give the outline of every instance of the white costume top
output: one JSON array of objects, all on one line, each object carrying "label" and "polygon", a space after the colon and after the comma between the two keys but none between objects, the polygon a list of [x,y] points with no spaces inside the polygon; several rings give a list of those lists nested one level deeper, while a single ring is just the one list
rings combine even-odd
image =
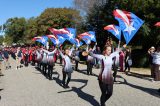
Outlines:
[{"label": "white costume top", "polygon": [[40,51],[37,50],[36,53],[37,57],[36,58],[37,61],[41,62],[42,58],[42,56],[40,52]]},{"label": "white costume top", "polygon": [[47,63],[47,53],[43,52],[42,55],[42,63]]},{"label": "white costume top", "polygon": [[72,48],[70,52],[68,57],[68,55],[65,55],[59,50],[61,56],[64,60],[64,67],[63,65],[64,70],[62,71],[69,72],[73,72],[71,60],[69,56],[71,56],[73,50]]},{"label": "white costume top", "polygon": [[51,52],[48,51],[44,49],[42,49],[46,54],[47,52],[47,63],[51,65],[55,64],[54,63],[54,55],[57,49],[55,49]]},{"label": "white costume top", "polygon": [[112,70],[111,72],[112,69],[113,59],[112,61],[113,57],[115,57],[118,53],[119,55],[119,51],[118,51],[111,53],[110,56],[107,56],[96,54],[91,53],[91,56],[96,58],[100,60],[102,65],[100,75],[99,73],[99,78],[98,79],[102,81],[104,83],[108,84],[112,84],[113,82]]}]

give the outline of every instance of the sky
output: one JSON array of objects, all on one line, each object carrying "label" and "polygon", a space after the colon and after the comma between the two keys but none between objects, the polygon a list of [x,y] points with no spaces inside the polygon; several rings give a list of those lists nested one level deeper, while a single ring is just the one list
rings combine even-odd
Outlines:
[{"label": "sky", "polygon": [[52,7],[56,8],[60,7],[64,8],[62,7],[73,7],[73,0],[0,0],[0,25],[4,24],[8,18],[17,17],[23,17],[27,18],[39,16],[46,8],[50,8]]}]

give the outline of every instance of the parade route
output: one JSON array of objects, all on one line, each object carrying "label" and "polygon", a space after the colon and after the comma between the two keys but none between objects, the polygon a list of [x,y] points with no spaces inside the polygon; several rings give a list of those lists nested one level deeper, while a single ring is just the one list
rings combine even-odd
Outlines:
[{"label": "parade route", "polygon": [[[72,75],[72,79],[70,83],[70,89],[64,89],[61,85],[62,74],[61,71],[61,66],[57,63],[53,72],[53,79],[49,80],[44,76],[36,69],[32,66],[26,67],[21,68],[20,70],[16,70],[15,65],[15,60],[11,60],[12,65],[12,69],[3,71],[4,75],[0,77],[0,94],[1,98],[0,102],[0,106],[99,106],[99,100],[101,92],[100,91],[97,79],[98,74],[100,69],[93,69],[94,76],[90,76],[86,75],[86,66],[81,64],[79,66],[80,72],[74,71]],[[158,88],[160,88],[160,82],[152,82],[149,77],[145,76],[143,77],[133,72],[127,76],[126,74],[118,73],[117,81],[114,85],[113,96],[106,102],[107,106],[158,106],[160,102],[160,95],[157,91]],[[135,69],[130,69],[133,71]]]}]

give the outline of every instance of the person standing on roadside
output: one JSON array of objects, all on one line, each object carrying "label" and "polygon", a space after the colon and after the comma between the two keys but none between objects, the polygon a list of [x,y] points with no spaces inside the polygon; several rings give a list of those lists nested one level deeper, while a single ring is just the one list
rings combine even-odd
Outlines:
[{"label": "person standing on roadside", "polygon": [[16,70],[17,68],[17,70],[22,67],[21,63],[22,59],[22,51],[20,47],[18,47],[17,50],[16,56],[17,64]]},{"label": "person standing on roadside", "polygon": [[130,66],[132,65],[131,61],[132,63],[131,56],[131,49],[129,48],[126,49],[125,62],[125,70],[124,70],[127,75],[126,69],[127,71],[127,68],[129,73],[130,71]]},{"label": "person standing on roadside", "polygon": [[2,69],[2,63],[3,59],[2,55],[2,51],[0,49],[0,76],[3,76]]},{"label": "person standing on roadside", "polygon": [[2,52],[4,60],[5,70],[7,70],[11,68],[11,66],[9,60],[9,51],[8,53],[7,48],[4,48],[3,53]]},{"label": "person standing on roadside", "polygon": [[153,63],[152,60],[153,62],[153,57],[150,55],[153,54],[155,51],[155,47],[152,46],[148,51],[149,57],[149,62],[151,70],[151,78],[154,78],[155,76],[153,67]]},{"label": "person standing on roadside", "polygon": [[156,81],[160,81],[160,46],[159,44],[155,52],[153,53],[151,53],[151,55],[153,58],[152,63],[153,61],[153,68],[155,76],[154,80]]}]

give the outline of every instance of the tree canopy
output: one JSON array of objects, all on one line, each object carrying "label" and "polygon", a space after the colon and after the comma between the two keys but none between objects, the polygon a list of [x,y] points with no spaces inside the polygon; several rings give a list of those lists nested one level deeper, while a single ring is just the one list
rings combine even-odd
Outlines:
[{"label": "tree canopy", "polygon": [[7,44],[18,43],[31,43],[31,39],[36,36],[40,36],[45,35],[50,33],[48,29],[49,28],[53,27],[54,28],[74,27],[81,28],[78,26],[82,26],[80,24],[82,23],[82,19],[80,15],[79,11],[75,10],[76,9],[66,8],[49,8],[42,12],[41,15],[35,18],[33,17],[29,19],[21,18],[16,18],[18,17],[8,19],[6,23],[5,24],[5,40],[4,40]]},{"label": "tree canopy", "polygon": [[[150,46],[158,44],[159,41],[160,43],[160,28],[155,27],[154,24],[158,21],[160,21],[160,1],[158,0],[115,0],[93,0],[89,7],[83,8],[85,7],[82,7],[86,5],[85,2],[82,2],[83,0],[81,2],[77,2],[80,0],[74,0],[75,2],[75,6],[86,12],[86,27],[90,26],[92,26],[97,33],[97,37],[104,37],[108,35],[108,36],[112,36],[111,34],[103,30],[104,26],[111,24],[119,25],[117,24],[119,23],[115,20],[113,15],[112,14],[113,10],[119,8],[117,9],[125,10],[131,12],[135,14],[140,18],[145,21],[145,22],[138,32],[137,33],[133,38],[129,44],[131,45],[142,46],[143,46],[143,49],[148,49]],[[91,1],[92,0],[86,0],[86,2],[87,3]]]}]

